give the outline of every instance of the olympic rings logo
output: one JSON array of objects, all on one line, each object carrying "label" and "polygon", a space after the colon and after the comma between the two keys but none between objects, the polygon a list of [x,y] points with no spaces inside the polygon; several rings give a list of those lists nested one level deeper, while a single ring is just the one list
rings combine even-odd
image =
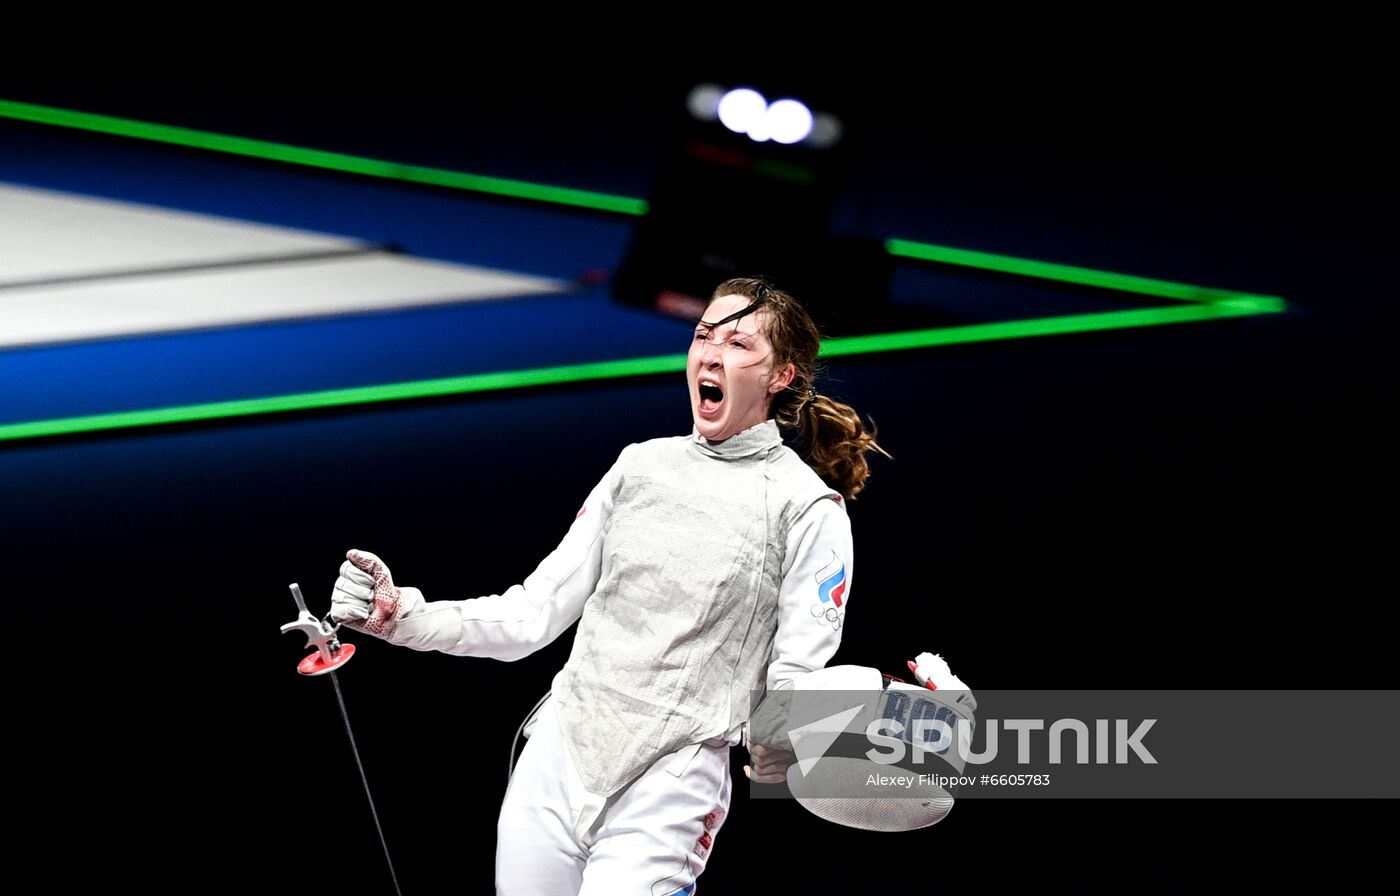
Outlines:
[{"label": "olympic rings logo", "polygon": [[812,615],[819,623],[830,625],[833,631],[839,631],[844,619],[844,611],[818,602],[813,604],[810,611]]}]

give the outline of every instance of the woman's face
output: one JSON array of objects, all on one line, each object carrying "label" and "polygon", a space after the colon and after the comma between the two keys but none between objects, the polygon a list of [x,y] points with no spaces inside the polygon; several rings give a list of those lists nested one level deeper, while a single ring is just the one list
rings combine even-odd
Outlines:
[{"label": "woman's face", "polygon": [[742,296],[730,295],[711,301],[695,332],[688,355],[687,374],[694,423],[699,433],[708,440],[718,442],[765,421],[772,396],[792,381],[793,367],[789,363],[775,376],[772,371],[773,350],[762,331],[766,309],[717,326],[713,324],[750,305],[752,300]]}]

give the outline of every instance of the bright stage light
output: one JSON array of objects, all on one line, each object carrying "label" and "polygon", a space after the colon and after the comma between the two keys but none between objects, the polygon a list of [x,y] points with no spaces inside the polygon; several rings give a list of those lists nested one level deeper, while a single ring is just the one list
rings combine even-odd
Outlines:
[{"label": "bright stage light", "polygon": [[752,135],[756,128],[762,133],[763,125],[767,115],[768,104],[765,98],[756,91],[745,88],[730,90],[721,99],[718,106],[718,115],[724,126],[735,133]]},{"label": "bright stage light", "polygon": [[793,144],[802,141],[811,133],[813,125],[813,116],[806,106],[797,100],[783,99],[775,102],[768,108],[766,118],[768,134],[775,142],[783,144]]}]

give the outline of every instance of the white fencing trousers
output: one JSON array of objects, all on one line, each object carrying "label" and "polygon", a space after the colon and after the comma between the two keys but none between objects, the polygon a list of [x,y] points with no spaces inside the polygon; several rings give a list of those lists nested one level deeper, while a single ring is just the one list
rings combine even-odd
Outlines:
[{"label": "white fencing trousers", "polygon": [[499,896],[691,896],[729,807],[731,792],[728,745],[707,743],[687,746],[656,761],[635,781],[605,801],[584,790],[572,765],[552,698],[540,710],[534,728],[511,779],[499,816],[496,861],[496,889]]}]

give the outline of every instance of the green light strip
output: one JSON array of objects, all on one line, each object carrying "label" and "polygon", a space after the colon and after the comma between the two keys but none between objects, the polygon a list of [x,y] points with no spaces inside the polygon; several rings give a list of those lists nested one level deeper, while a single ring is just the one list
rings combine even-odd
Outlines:
[{"label": "green light strip", "polygon": [[823,357],[846,356],[959,344],[1173,324],[1284,311],[1284,304],[1264,301],[1249,303],[1242,301],[1205,305],[1128,310],[989,323],[852,337],[835,337],[823,341],[821,353]]},{"label": "green light strip", "polygon": [[[661,356],[456,377],[156,409],[0,425],[0,442],[4,441],[341,406],[599,380],[684,371],[686,355]],[[1152,309],[1140,309],[827,339],[820,354],[824,357],[848,356],[949,345],[1190,322],[1283,311],[1283,303],[1263,302],[1239,302]]]},{"label": "green light strip", "polygon": [[361,175],[638,216],[647,214],[648,202],[636,198],[372,159],[368,158],[198,130],[0,99],[0,117],[157,142]]},{"label": "green light strip", "polygon": [[1116,273],[1105,271],[898,239],[888,239],[885,244],[887,253],[897,256],[1006,273],[1041,279],[1109,289],[1182,301],[1214,303],[1244,299],[1282,302],[1280,299]]},{"label": "green light strip", "polygon": [[162,408],[0,425],[0,441],[159,425],[400,400],[619,378],[684,370],[686,355],[668,355],[513,371],[476,374],[455,377]]}]

